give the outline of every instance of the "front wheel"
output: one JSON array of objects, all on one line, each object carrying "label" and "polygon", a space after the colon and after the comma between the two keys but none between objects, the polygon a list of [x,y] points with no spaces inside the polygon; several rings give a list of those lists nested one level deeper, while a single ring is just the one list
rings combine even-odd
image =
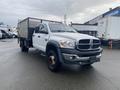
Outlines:
[{"label": "front wheel", "polygon": [[55,53],[58,53],[53,50],[49,50],[51,51],[48,51],[47,55],[48,59],[47,57],[48,61],[47,59],[48,68],[50,71],[55,72],[59,71],[59,70],[61,66],[58,55]]}]

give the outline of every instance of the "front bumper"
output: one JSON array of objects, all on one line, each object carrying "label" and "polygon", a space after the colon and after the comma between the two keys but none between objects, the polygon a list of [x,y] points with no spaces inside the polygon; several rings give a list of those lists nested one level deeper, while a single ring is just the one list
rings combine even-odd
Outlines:
[{"label": "front bumper", "polygon": [[99,62],[101,57],[101,54],[103,50],[102,48],[97,49],[99,50],[95,50],[89,51],[91,50],[84,51],[80,51],[72,49],[61,49],[62,57],[64,63],[71,64],[83,64],[81,65],[87,64],[91,64],[95,62]]}]

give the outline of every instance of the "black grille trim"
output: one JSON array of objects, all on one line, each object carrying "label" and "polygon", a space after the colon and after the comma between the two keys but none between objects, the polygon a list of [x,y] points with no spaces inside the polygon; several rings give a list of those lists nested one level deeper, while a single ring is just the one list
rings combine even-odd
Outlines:
[{"label": "black grille trim", "polygon": [[82,39],[84,40],[79,40],[79,43],[83,43],[86,44],[90,43],[90,39]]},{"label": "black grille trim", "polygon": [[77,49],[80,50],[89,50],[92,49],[90,50],[97,49],[101,46],[99,45],[101,45],[100,40],[94,39],[81,39],[83,40],[79,40],[77,44]]}]

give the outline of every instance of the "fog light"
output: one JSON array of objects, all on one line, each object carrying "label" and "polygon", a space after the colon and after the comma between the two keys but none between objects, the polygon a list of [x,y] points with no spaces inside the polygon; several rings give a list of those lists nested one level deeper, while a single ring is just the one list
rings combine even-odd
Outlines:
[{"label": "fog light", "polygon": [[70,60],[74,57],[70,56]]},{"label": "fog light", "polygon": [[76,56],[70,56],[71,61],[72,60],[76,59]]}]

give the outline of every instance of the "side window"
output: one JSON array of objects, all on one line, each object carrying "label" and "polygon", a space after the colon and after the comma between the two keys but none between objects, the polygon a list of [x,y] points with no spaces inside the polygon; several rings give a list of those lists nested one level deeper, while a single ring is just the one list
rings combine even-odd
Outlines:
[{"label": "side window", "polygon": [[39,27],[38,25],[35,29],[35,33],[39,33]]},{"label": "side window", "polygon": [[45,24],[41,24],[39,28],[39,33],[48,34],[48,32],[47,25]]}]

